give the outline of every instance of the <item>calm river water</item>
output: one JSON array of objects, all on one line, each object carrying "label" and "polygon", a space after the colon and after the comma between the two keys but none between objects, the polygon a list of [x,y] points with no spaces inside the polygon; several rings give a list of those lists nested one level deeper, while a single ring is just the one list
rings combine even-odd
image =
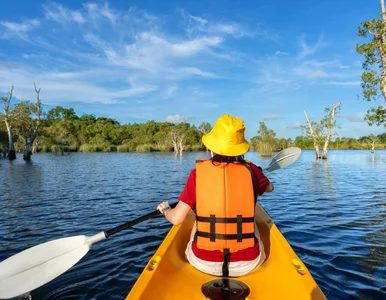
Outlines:
[{"label": "calm river water", "polygon": [[[261,196],[260,201],[294,249],[308,267],[316,280],[329,299],[386,299],[386,151],[376,151],[375,155],[367,151],[330,151],[328,162],[315,163],[313,151],[304,151],[296,163],[286,168],[267,174],[275,186],[275,192]],[[182,157],[171,154],[102,153],[84,154],[79,153],[66,156],[56,156],[52,154],[34,154],[31,162],[25,162],[20,155],[16,161],[0,160],[0,261],[27,248],[50,240],[73,235],[90,235],[109,229],[155,210],[158,203],[165,200],[175,201],[180,194],[196,158],[208,158],[207,153],[186,153]],[[142,223],[94,245],[86,256],[71,269],[51,282],[31,292],[32,299],[123,299],[128,293],[142,269],[159,245],[171,226],[162,216]],[[270,160],[261,160],[256,153],[250,152],[245,157],[264,167]]]}]

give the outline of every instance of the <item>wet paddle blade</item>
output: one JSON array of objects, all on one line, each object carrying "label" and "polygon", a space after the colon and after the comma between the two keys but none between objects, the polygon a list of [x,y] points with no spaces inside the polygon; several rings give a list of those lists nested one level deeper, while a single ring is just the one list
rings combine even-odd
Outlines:
[{"label": "wet paddle blade", "polygon": [[78,236],[63,238],[47,242],[28,249],[17,254],[7,259],[0,263],[0,299],[12,298],[31,291],[41,286],[57,277],[69,269],[79,261],[89,250],[92,244],[97,241],[96,236],[100,240],[104,238],[100,233],[92,237],[82,236]]},{"label": "wet paddle blade", "polygon": [[276,154],[272,159],[270,163],[264,170],[264,171],[268,171],[270,172],[278,169],[287,167],[293,163],[298,159],[301,154],[301,149],[296,147],[292,147],[283,150]]}]

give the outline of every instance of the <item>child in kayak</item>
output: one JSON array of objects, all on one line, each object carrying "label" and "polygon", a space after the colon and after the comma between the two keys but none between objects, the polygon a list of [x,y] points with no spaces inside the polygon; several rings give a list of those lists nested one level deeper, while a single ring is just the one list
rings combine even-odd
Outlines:
[{"label": "child in kayak", "polygon": [[157,208],[173,225],[180,225],[185,219],[192,208],[196,214],[196,221],[193,227],[190,240],[185,251],[187,260],[197,269],[210,275],[237,277],[247,274],[262,264],[265,258],[263,245],[261,241],[257,227],[254,221],[255,205],[258,195],[273,191],[273,186],[263,173],[261,168],[245,160],[243,156],[249,149],[249,145],[244,136],[245,127],[241,119],[228,115],[223,115],[216,122],[211,132],[203,136],[202,140],[204,144],[212,153],[212,158],[208,160],[197,159],[196,168],[192,170],[176,207],[171,209],[168,202],[161,202]]}]

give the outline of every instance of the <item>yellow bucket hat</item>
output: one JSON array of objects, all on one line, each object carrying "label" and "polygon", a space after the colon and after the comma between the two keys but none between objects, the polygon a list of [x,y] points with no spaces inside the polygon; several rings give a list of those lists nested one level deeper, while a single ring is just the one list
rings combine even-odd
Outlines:
[{"label": "yellow bucket hat", "polygon": [[236,117],[225,114],[218,118],[211,132],[207,133],[202,137],[202,141],[207,148],[217,154],[227,156],[239,156],[244,154],[249,150],[249,145],[244,136],[245,128],[242,120]]}]

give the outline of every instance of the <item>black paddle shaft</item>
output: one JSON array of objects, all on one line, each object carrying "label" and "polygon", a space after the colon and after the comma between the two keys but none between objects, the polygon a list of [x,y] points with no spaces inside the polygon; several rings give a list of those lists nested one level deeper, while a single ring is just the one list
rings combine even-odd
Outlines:
[{"label": "black paddle shaft", "polygon": [[[140,217],[136,219],[116,227],[106,231],[104,231],[104,233],[106,237],[107,238],[114,234],[126,229],[130,228],[135,225],[142,222],[155,217],[161,214],[159,210],[157,210],[145,215]],[[171,203],[170,207],[173,208],[179,203],[177,202],[172,204]]]}]

